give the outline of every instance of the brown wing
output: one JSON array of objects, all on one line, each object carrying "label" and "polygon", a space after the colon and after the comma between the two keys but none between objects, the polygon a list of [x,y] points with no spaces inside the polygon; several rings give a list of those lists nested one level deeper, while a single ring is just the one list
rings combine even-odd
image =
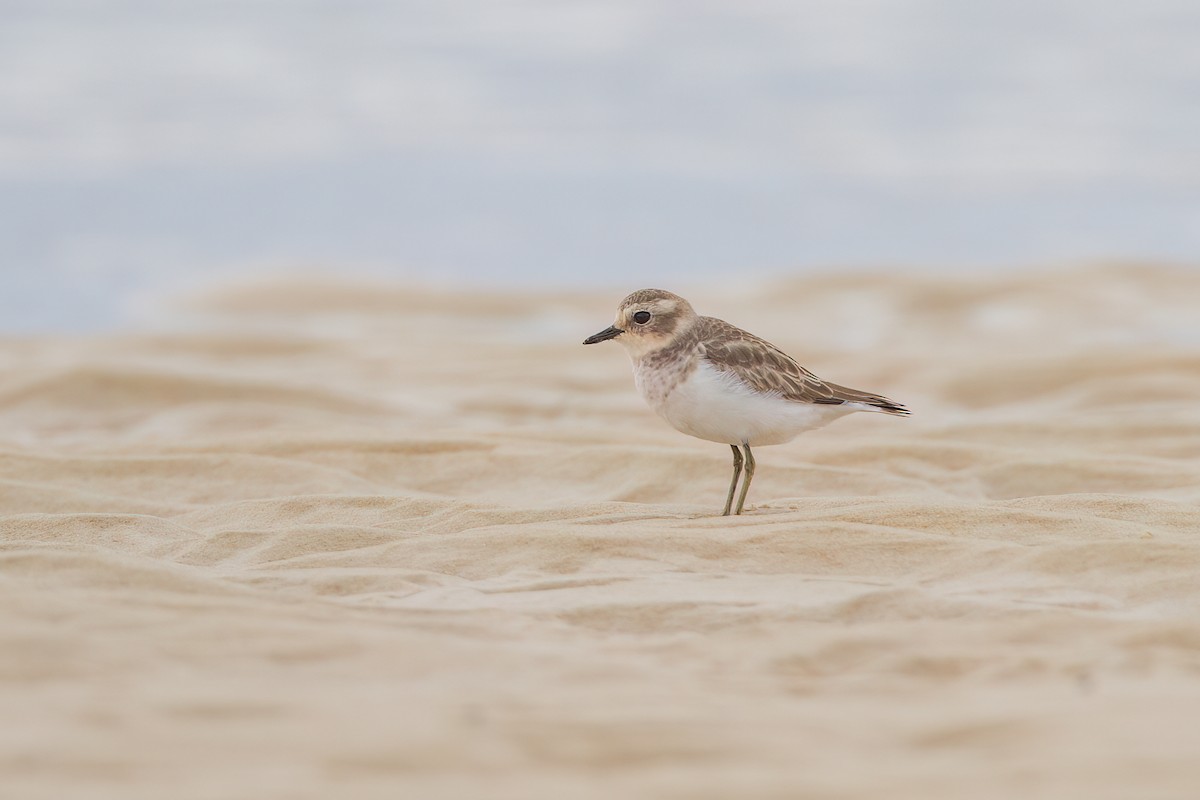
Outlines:
[{"label": "brown wing", "polygon": [[885,412],[902,415],[910,413],[905,407],[882,396],[851,389],[823,381],[769,342],[718,319],[703,316],[698,323],[700,352],[712,366],[721,371],[731,373],[757,391],[773,393],[796,402],[829,405],[852,403],[870,406]]}]

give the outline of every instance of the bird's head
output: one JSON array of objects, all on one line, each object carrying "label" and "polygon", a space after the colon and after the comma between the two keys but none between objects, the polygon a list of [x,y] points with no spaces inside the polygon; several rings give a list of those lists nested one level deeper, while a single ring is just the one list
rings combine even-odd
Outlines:
[{"label": "bird's head", "polygon": [[643,289],[629,295],[619,304],[614,325],[587,338],[582,344],[593,344],[615,338],[635,357],[669,345],[697,316],[691,305],[682,297],[661,289]]}]

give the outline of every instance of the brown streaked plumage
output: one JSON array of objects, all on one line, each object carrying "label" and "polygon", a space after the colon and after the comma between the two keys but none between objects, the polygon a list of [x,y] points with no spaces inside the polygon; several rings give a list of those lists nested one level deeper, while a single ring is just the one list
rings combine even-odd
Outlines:
[{"label": "brown streaked plumage", "polygon": [[784,399],[796,402],[833,405],[856,403],[873,406],[885,412],[900,415],[909,415],[908,409],[880,395],[860,391],[823,381],[788,355],[767,341],[719,319],[701,316],[695,328],[701,356],[719,369],[735,374],[758,392],[777,393]]},{"label": "brown streaked plumage", "polygon": [[821,426],[854,410],[875,411],[905,417],[909,409],[883,396],[823,381],[769,342],[721,320],[697,315],[687,300],[665,290],[647,289],[632,293],[620,304],[614,325],[584,340],[587,345],[614,338],[624,345],[634,364],[635,382],[646,401],[675,428],[694,437],[730,444],[734,455],[734,473],[723,514],[729,515],[744,463],[745,476],[735,513],[740,514],[756,467],[750,446],[788,442],[801,432]]}]

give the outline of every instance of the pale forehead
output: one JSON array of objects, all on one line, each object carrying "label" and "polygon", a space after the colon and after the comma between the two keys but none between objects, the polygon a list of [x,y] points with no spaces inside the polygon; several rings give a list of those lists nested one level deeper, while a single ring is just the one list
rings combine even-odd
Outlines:
[{"label": "pale forehead", "polygon": [[637,306],[652,306],[665,309],[675,309],[684,301],[681,297],[665,290],[653,289],[644,289],[631,294],[623,300],[620,306],[622,310]]}]

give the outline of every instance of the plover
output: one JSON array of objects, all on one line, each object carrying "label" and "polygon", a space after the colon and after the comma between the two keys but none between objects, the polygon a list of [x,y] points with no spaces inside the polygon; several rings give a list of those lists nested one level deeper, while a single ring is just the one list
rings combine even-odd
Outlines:
[{"label": "plover", "polygon": [[781,444],[857,410],[908,416],[909,409],[881,395],[856,390],[823,381],[769,342],[719,319],[698,315],[686,299],[665,290],[645,289],[631,294],[621,302],[613,325],[583,340],[586,345],[614,339],[624,346],[632,360],[635,383],[646,402],[678,431],[704,440],[728,444],[733,451],[733,475],[722,515],[729,515],[743,466],[745,475],[734,513],[740,515],[756,468],[751,446]]}]

